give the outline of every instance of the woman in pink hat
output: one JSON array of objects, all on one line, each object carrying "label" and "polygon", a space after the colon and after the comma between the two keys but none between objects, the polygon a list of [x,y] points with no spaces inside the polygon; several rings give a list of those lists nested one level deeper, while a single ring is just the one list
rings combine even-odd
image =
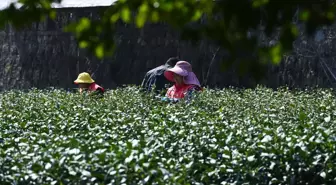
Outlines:
[{"label": "woman in pink hat", "polygon": [[202,89],[199,81],[196,76],[192,71],[192,67],[191,64],[185,61],[180,61],[176,63],[176,65],[172,68],[168,69],[164,72],[164,76],[170,81],[174,82],[175,84],[167,90],[166,96],[167,98],[172,99],[179,100],[184,98],[188,100],[190,100],[192,92],[197,91],[201,91]]}]

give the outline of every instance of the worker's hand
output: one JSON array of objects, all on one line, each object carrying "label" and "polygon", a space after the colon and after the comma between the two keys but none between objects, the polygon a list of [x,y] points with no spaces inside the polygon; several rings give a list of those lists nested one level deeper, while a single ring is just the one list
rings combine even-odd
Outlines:
[{"label": "worker's hand", "polygon": [[161,101],[170,101],[169,98],[165,97],[161,97]]},{"label": "worker's hand", "polygon": [[169,102],[171,100],[167,97],[163,96],[155,96],[155,98],[160,100],[161,101]]},{"label": "worker's hand", "polygon": [[79,88],[79,93],[82,94],[90,94],[91,92],[87,90],[89,89],[85,88]]},{"label": "worker's hand", "polygon": [[175,103],[179,102],[179,99],[174,98],[162,97],[161,100],[162,101],[173,103]]}]

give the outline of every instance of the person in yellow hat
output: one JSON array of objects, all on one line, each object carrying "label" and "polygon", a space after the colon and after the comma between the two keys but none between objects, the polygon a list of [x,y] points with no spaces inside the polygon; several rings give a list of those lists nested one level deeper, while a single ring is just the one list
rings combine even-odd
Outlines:
[{"label": "person in yellow hat", "polygon": [[90,93],[94,92],[95,93],[99,95],[103,95],[105,91],[104,88],[95,83],[95,82],[91,77],[89,73],[85,72],[81,73],[80,73],[77,78],[77,79],[73,82],[79,86],[80,93],[84,93],[82,92],[87,91]]}]

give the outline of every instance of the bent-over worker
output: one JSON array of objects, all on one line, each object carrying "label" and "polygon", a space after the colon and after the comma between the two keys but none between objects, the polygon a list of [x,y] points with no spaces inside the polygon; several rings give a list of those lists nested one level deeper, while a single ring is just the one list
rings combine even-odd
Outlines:
[{"label": "bent-over worker", "polygon": [[77,78],[74,82],[74,83],[78,85],[80,93],[82,94],[84,91],[88,91],[90,94],[103,95],[105,91],[104,88],[95,83],[95,82],[91,77],[89,73],[85,72],[81,73],[80,73]]},{"label": "bent-over worker", "polygon": [[202,91],[202,88],[199,81],[196,76],[192,70],[192,68],[191,64],[185,61],[180,61],[176,63],[176,65],[172,68],[168,69],[164,72],[164,76],[170,81],[175,82],[173,86],[169,88],[166,94],[166,97],[171,100],[176,101],[180,100],[181,99],[185,99],[190,102],[193,93],[197,91]]},{"label": "bent-over worker", "polygon": [[143,80],[141,85],[143,90],[149,92],[153,90],[153,86],[155,86],[155,91],[156,93],[160,93],[161,91],[166,89],[165,85],[170,83],[164,76],[164,72],[168,69],[173,67],[179,60],[178,58],[172,57],[168,59],[165,64],[157,67],[147,72]]}]

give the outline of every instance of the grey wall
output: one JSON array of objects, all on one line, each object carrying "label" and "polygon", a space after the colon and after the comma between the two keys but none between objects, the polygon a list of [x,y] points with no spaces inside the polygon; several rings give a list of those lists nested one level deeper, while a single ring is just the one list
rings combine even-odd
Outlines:
[{"label": "grey wall", "polygon": [[[162,24],[148,25],[142,30],[136,29],[132,26],[120,23],[117,36],[118,47],[113,57],[102,61],[98,60],[91,54],[79,49],[74,39],[70,34],[62,32],[63,26],[83,16],[97,18],[99,8],[81,8],[60,9],[56,21],[49,20],[38,24],[34,24],[31,28],[19,31],[15,31],[9,26],[4,30],[0,32],[0,39],[2,44],[0,48],[0,89],[23,88],[29,88],[33,87],[42,88],[51,86],[65,88],[74,87],[73,82],[79,72],[86,71],[94,74],[93,76],[97,82],[107,88],[112,88],[124,84],[140,84],[146,71],[163,63],[171,56],[178,56],[192,64],[195,72],[201,81],[212,87],[239,86],[251,86],[251,81],[245,78],[238,78],[233,71],[222,72],[220,68],[220,61],[228,55],[222,48],[218,53],[211,64],[212,59],[218,47],[206,41],[201,41],[195,46],[180,40],[178,34],[170,29],[167,25]],[[333,87],[333,79],[329,80],[320,63],[321,57],[331,69],[336,66],[333,61],[332,55],[335,47],[333,34],[334,30],[328,28],[318,34],[315,40],[311,40],[303,36],[294,43],[296,47],[294,54],[278,67],[273,67],[268,71],[268,75],[263,83],[271,87],[276,87],[286,85],[293,87],[316,86]],[[313,56],[307,57],[309,50],[316,50]]]}]

